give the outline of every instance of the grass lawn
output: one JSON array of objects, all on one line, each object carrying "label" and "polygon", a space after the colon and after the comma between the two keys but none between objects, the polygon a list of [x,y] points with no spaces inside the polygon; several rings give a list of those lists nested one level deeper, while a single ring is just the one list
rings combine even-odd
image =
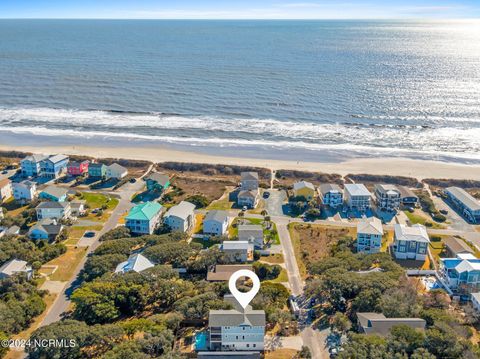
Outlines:
[{"label": "grass lawn", "polygon": [[[234,238],[238,237],[238,225],[236,225],[240,219],[244,220],[247,224],[258,225],[262,225],[263,227],[264,221],[265,220],[258,218],[242,218],[238,217],[233,220],[233,221],[228,230],[229,239],[230,238]],[[280,242],[278,232],[275,223],[271,222],[271,229],[268,229],[264,228],[263,230],[264,238],[267,238],[272,230],[274,230],[276,234],[273,239],[271,244],[280,244]]]},{"label": "grass lawn", "polygon": [[224,197],[223,197],[220,199],[212,202],[207,208],[207,210],[228,210],[232,208],[234,204],[234,202],[229,201],[228,195]]},{"label": "grass lawn", "polygon": [[15,201],[13,196],[1,205],[7,210],[7,214],[12,217],[15,217],[19,215],[28,208],[28,204],[26,205],[22,205]]},{"label": "grass lawn", "polygon": [[278,283],[283,283],[288,282],[288,275],[286,269],[282,268],[282,269],[278,277],[271,281],[271,282]]},{"label": "grass lawn", "polygon": [[99,231],[104,227],[101,225],[97,225],[93,226],[73,226],[68,229],[68,239],[64,242],[63,243],[67,245],[76,245],[79,240],[83,235],[86,231]]},{"label": "grass lawn", "polygon": [[107,210],[112,210],[118,205],[119,201],[117,198],[108,196],[100,193],[83,192],[82,195],[83,198],[90,207],[91,208],[100,208],[104,205],[107,205]]},{"label": "grass lawn", "polygon": [[76,268],[80,262],[84,257],[86,253],[86,247],[80,247],[76,248],[72,247],[68,247],[66,253],[55,259],[45,264],[50,265],[57,265],[58,269],[49,277],[53,281],[66,281],[70,280]]},{"label": "grass lawn", "polygon": [[284,263],[284,259],[282,254],[278,253],[274,253],[276,254],[271,254],[268,256],[263,256],[259,259],[263,262],[266,262],[270,264],[277,264]]},{"label": "grass lawn", "polygon": [[214,245],[219,244],[219,242],[211,241],[210,239],[206,240],[199,238],[194,238],[193,240],[192,238],[192,243],[198,243],[204,246],[202,247],[204,248],[208,248]]},{"label": "grass lawn", "polygon": [[409,220],[412,225],[415,224],[419,224],[424,225],[427,227],[437,229],[444,229],[445,227],[446,226],[437,223],[431,219],[428,218],[428,217],[418,210],[415,210],[414,214],[408,211],[404,211]]}]

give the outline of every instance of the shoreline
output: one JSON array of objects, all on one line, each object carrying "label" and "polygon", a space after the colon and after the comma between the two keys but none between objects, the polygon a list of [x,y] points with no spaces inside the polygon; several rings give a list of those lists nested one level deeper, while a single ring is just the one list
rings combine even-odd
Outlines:
[{"label": "shoreline", "polygon": [[197,152],[181,151],[158,147],[136,147],[68,146],[55,145],[51,146],[12,146],[0,145],[0,150],[7,151],[16,151],[51,154],[56,153],[63,153],[69,155],[83,155],[98,158],[117,158],[137,160],[147,160],[155,163],[162,162],[182,162],[250,166],[268,168],[274,170],[280,169],[330,173],[336,173],[344,176],[350,173],[355,174],[387,175],[412,177],[421,180],[425,178],[439,178],[472,180],[480,178],[480,166],[427,160],[422,160],[394,157],[349,159],[337,162],[279,160],[275,159],[226,156],[205,154]]}]

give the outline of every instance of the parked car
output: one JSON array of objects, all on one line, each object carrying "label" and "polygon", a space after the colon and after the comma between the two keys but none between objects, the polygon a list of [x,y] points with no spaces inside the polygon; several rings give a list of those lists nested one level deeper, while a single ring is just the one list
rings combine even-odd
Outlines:
[{"label": "parked car", "polygon": [[85,238],[91,238],[95,237],[95,232],[89,231],[90,232],[86,232],[84,235]]},{"label": "parked car", "polygon": [[4,170],[0,173],[5,174],[9,173],[8,172],[7,170]]},{"label": "parked car", "polygon": [[439,212],[444,215],[447,215],[448,214],[448,210],[443,209],[442,208]]},{"label": "parked car", "polygon": [[136,179],[134,178],[132,178],[128,181],[131,183],[135,183],[136,181]]},{"label": "parked car", "polygon": [[271,194],[267,191],[263,193],[263,198],[268,199],[270,195]]}]

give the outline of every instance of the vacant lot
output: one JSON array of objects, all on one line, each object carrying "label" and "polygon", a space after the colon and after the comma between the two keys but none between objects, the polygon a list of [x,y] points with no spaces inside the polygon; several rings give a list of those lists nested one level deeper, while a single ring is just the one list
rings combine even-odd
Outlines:
[{"label": "vacant lot", "polygon": [[317,186],[323,183],[335,183],[343,186],[343,180],[341,175],[337,174],[330,174],[318,172],[299,171],[289,170],[276,170],[275,176],[274,187],[279,188],[291,188],[293,185],[293,183],[304,180],[312,183]]},{"label": "vacant lot", "polygon": [[177,176],[172,180],[175,187],[173,201],[177,203],[193,195],[201,195],[205,197],[209,203],[220,198],[224,193],[228,185],[229,186],[233,186],[236,184],[227,180],[211,178],[196,178],[188,176]]},{"label": "vacant lot", "polygon": [[342,238],[355,236],[355,228],[347,227],[339,227],[297,223],[293,223],[289,225],[290,236],[291,237],[300,271],[303,276],[306,276],[308,265],[329,255],[330,248]]}]

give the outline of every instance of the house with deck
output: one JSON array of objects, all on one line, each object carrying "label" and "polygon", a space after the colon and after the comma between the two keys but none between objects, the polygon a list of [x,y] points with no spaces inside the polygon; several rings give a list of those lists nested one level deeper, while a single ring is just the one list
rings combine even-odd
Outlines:
[{"label": "house with deck", "polygon": [[88,167],[88,173],[89,177],[95,178],[97,179],[106,178],[107,171],[107,167],[105,164],[99,163],[90,163]]},{"label": "house with deck", "polygon": [[224,253],[227,260],[231,263],[242,263],[249,262],[253,261],[254,244],[247,241],[237,241],[231,240],[233,241],[223,241],[220,246],[220,250]]},{"label": "house with deck", "polygon": [[393,250],[394,256],[398,259],[409,259],[422,261],[425,260],[428,254],[428,246],[430,242],[425,226],[418,224],[409,227],[403,224],[395,224],[394,229],[394,239]]},{"label": "house with deck", "polygon": [[40,192],[39,197],[40,199],[44,199],[49,201],[62,202],[66,201],[68,196],[68,189],[62,187],[51,185],[52,186],[48,186]]},{"label": "house with deck", "polygon": [[312,183],[305,181],[300,181],[293,184],[293,192],[295,197],[304,198],[308,201],[311,201],[315,196],[315,187]]},{"label": "house with deck", "polygon": [[447,187],[444,192],[445,194],[464,217],[470,222],[475,224],[480,223],[480,201],[479,201],[463,189],[458,187]]},{"label": "house with deck", "polygon": [[255,248],[262,249],[264,245],[264,233],[262,225],[246,224],[240,224],[238,227],[238,239],[241,241],[247,241],[254,244]]},{"label": "house with deck", "polygon": [[[264,351],[264,344],[266,320],[265,311],[261,310],[255,310],[249,305],[244,309],[232,295],[225,295],[224,299],[232,305],[234,309],[224,310],[209,310],[208,326],[210,350],[215,351],[235,352],[250,351]],[[220,356],[224,358],[229,356]]]},{"label": "house with deck", "polygon": [[33,270],[31,266],[25,261],[16,259],[12,259],[0,266],[0,279],[4,279],[12,276],[18,274],[22,273],[27,276],[27,279],[31,279],[33,274]]},{"label": "house with deck", "polygon": [[453,258],[440,258],[439,267],[439,275],[452,292],[463,295],[478,292],[480,291],[480,259],[477,259],[473,254],[460,254]]},{"label": "house with deck", "polygon": [[0,203],[4,202],[12,197],[13,193],[12,182],[7,178],[2,178],[4,179],[0,179]]},{"label": "house with deck", "polygon": [[170,177],[163,173],[155,172],[151,174],[145,179],[147,190],[153,192],[155,192],[153,191],[160,193],[165,191],[170,185]]},{"label": "house with deck", "polygon": [[162,206],[157,202],[147,202],[137,205],[131,209],[129,213],[125,219],[125,226],[134,234],[144,235],[145,234],[153,234],[154,230],[155,230],[159,223],[162,211]]},{"label": "house with deck", "polygon": [[221,236],[226,234],[228,229],[229,221],[229,217],[227,211],[217,210],[210,210],[206,215],[203,222],[203,233],[208,235]]},{"label": "house with deck", "polygon": [[58,155],[53,155],[49,157],[41,162],[41,176],[49,178],[54,179],[58,178],[67,172],[67,166],[69,161],[69,157],[61,154],[56,154]]},{"label": "house with deck", "polygon": [[356,246],[358,252],[372,253],[376,253],[380,252],[381,247],[382,243],[382,238],[384,233],[382,224],[379,218],[373,217],[371,218],[365,218],[358,222],[357,227],[357,241]]},{"label": "house with deck", "polygon": [[106,178],[109,179],[115,179],[119,180],[127,176],[128,174],[128,170],[124,167],[118,164],[119,163],[114,163],[106,167]]},{"label": "house with deck", "polygon": [[323,205],[332,208],[340,208],[343,204],[343,190],[336,184],[321,184],[318,189],[320,199]]},{"label": "house with deck", "polygon": [[25,181],[17,182],[13,183],[13,195],[16,201],[21,203],[25,203],[30,202],[36,199],[38,195],[37,191],[37,187],[35,182],[27,180],[23,180]]},{"label": "house with deck", "polygon": [[400,206],[401,200],[401,193],[395,185],[389,184],[376,184],[374,187],[375,194],[377,207],[381,210],[386,211],[393,212],[398,210]]},{"label": "house with deck", "polygon": [[363,212],[367,210],[371,207],[371,199],[372,195],[368,189],[366,188],[364,184],[345,184],[345,200],[348,207],[353,210],[357,210]]},{"label": "house with deck", "polygon": [[39,221],[29,229],[28,235],[30,239],[35,240],[46,240],[50,242],[55,241],[64,228],[63,225],[56,220],[47,218]]},{"label": "house with deck", "polygon": [[48,201],[42,202],[36,207],[37,220],[50,219],[55,219],[58,221],[65,219],[70,218],[71,214],[71,207],[69,202],[59,202]]},{"label": "house with deck", "polygon": [[418,196],[410,189],[408,187],[404,186],[397,186],[398,190],[400,191],[401,199],[401,204],[404,206],[408,207],[412,207],[414,208],[418,206],[419,200]]},{"label": "house with deck", "polygon": [[140,253],[134,253],[136,254],[131,254],[127,260],[118,264],[114,272],[122,274],[132,271],[139,273],[147,269],[154,267],[154,264],[147,258]]},{"label": "house with deck", "polygon": [[34,154],[26,157],[20,162],[21,168],[21,172],[24,177],[36,177],[41,176],[42,172],[42,162],[48,158],[48,156],[41,154]]},{"label": "house with deck", "polygon": [[189,202],[181,201],[178,205],[172,206],[167,212],[164,217],[164,221],[169,227],[173,231],[179,231],[185,233],[190,231],[193,227],[195,223],[195,215],[194,211],[195,209],[195,205]]},{"label": "house with deck", "polygon": [[84,161],[73,161],[68,163],[67,168],[67,172],[69,176],[80,176],[84,174],[88,173],[89,163],[88,159]]}]

